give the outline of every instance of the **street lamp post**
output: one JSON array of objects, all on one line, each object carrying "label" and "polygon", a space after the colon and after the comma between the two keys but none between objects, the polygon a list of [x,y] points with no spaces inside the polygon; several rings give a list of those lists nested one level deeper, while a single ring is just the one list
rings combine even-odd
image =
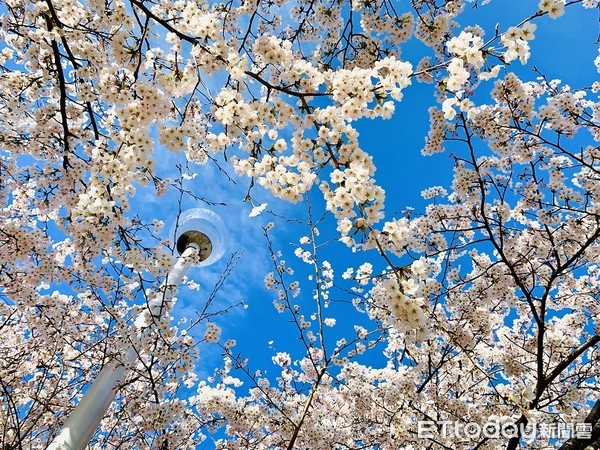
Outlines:
[{"label": "street lamp post", "polygon": [[[134,323],[139,337],[145,327],[151,325],[153,317],[158,318],[166,304],[170,299],[191,265],[205,266],[213,263],[223,255],[227,242],[227,232],[225,226],[219,216],[208,210],[197,208],[183,212],[178,225],[170,234],[175,235],[177,249],[180,255],[154,297],[148,303],[148,309],[139,316]],[[123,362],[111,361],[105,365],[66,422],[61,430],[46,450],[84,450],[95,432],[116,394],[116,388],[125,378],[126,367],[134,362],[137,356],[135,346],[130,345]]]}]

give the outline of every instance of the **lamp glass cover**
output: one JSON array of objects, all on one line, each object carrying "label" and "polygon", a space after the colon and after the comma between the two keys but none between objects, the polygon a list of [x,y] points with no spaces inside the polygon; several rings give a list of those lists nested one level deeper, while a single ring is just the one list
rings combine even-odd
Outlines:
[{"label": "lamp glass cover", "polygon": [[173,226],[170,235],[175,237],[175,244],[185,233],[187,237],[192,232],[199,232],[205,235],[209,239],[212,248],[208,257],[200,262],[197,266],[207,266],[215,262],[223,256],[228,243],[228,234],[227,229],[223,221],[217,214],[210,210],[202,208],[194,208],[185,211],[180,215],[177,227]]}]

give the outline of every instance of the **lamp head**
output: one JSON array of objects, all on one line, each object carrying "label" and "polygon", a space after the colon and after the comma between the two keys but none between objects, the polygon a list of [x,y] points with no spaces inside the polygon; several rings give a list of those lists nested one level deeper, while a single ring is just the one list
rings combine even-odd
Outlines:
[{"label": "lamp head", "polygon": [[183,212],[180,216],[177,228],[173,227],[171,234],[174,236],[178,253],[182,254],[188,246],[194,246],[198,249],[200,262],[197,266],[207,266],[217,261],[223,254],[227,245],[228,235],[225,225],[221,218],[215,213],[209,210],[202,208],[194,208]]},{"label": "lamp head", "polygon": [[198,250],[200,261],[206,260],[212,252],[212,244],[208,236],[200,231],[190,230],[181,234],[177,240],[176,247],[179,254],[181,254],[190,246],[195,246]]}]

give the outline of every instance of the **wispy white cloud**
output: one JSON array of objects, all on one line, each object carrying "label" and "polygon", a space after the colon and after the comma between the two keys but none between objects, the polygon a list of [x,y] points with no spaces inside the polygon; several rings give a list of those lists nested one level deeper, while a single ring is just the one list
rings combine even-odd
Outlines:
[{"label": "wispy white cloud", "polygon": [[[219,215],[227,226],[229,234],[229,245],[222,259],[210,266],[190,269],[187,277],[199,285],[199,289],[181,288],[172,313],[174,324],[183,318],[193,321],[204,308],[206,302],[233,256],[237,263],[226,280],[216,293],[207,312],[214,313],[242,303],[252,310],[257,305],[272,304],[272,294],[265,291],[263,282],[265,274],[272,269],[272,261],[266,245],[263,228],[272,218],[265,212],[252,218],[253,205],[245,200],[251,180],[237,176],[228,166],[228,162],[220,160],[221,169],[210,161],[203,166],[189,165],[191,178],[182,181],[182,187],[194,195],[215,203],[212,207],[187,195],[180,197],[176,188],[167,189],[163,196],[158,197],[153,186],[139,187],[137,194],[131,202],[131,213],[148,220],[157,219],[165,223],[158,237],[165,240],[170,239],[169,232],[177,217],[180,205],[183,210],[201,207],[210,209]],[[171,152],[157,144],[154,155],[157,175],[164,179],[176,180],[181,176],[177,166],[186,167],[185,155]],[[241,306],[230,310],[227,314],[211,318],[223,329],[223,336],[235,338],[237,332],[247,327],[248,310]],[[200,346],[201,357],[198,366],[198,374],[201,379],[211,374],[214,367],[220,363],[220,349],[214,343]],[[290,213],[293,206],[275,199],[258,185],[251,191],[255,205],[262,205],[268,200],[268,210],[274,209],[283,214]],[[190,333],[196,339],[201,340],[205,329],[201,326]],[[228,170],[226,175],[221,170]]]}]

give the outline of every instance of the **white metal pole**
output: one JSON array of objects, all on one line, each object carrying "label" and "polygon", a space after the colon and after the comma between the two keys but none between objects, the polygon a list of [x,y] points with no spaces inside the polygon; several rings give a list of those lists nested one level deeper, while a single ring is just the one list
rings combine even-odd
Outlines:
[{"label": "white metal pole", "polygon": [[[47,450],[84,450],[95,432],[103,417],[116,395],[116,386],[125,379],[125,366],[135,361],[137,353],[134,347],[130,347],[126,355],[124,363],[114,361],[106,364],[83,397]],[[148,326],[153,322],[146,317],[158,317],[180,283],[192,264],[195,256],[198,252],[198,246],[191,242],[177,260],[158,291],[157,295],[148,302],[149,310],[144,311],[136,321],[136,327],[141,331],[141,326]]]}]

